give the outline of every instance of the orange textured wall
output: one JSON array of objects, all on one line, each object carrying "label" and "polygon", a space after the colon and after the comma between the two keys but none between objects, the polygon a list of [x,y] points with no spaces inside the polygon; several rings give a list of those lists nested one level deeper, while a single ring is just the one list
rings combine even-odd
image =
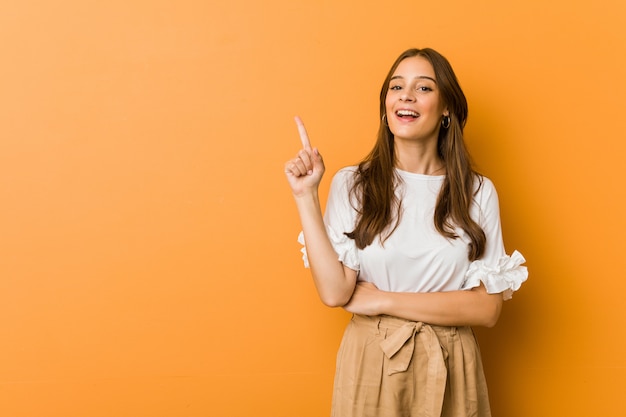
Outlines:
[{"label": "orange textured wall", "polygon": [[330,172],[357,161],[371,146],[377,124],[377,92],[388,67],[401,51],[411,46],[436,48],[452,61],[471,104],[467,140],[480,169],[494,180],[500,192],[506,247],[524,252],[531,272],[530,280],[506,307],[497,328],[479,331],[496,416],[622,416],[626,414],[626,318],[622,299],[626,289],[626,256],[622,255],[626,213],[623,114],[626,91],[626,9],[623,1],[467,1],[390,3],[375,1],[120,1],[5,1],[0,14],[0,357],[0,415],[4,417],[218,416],[299,417],[328,415],[335,354],[348,314],[321,306],[299,257],[297,214],[282,172],[282,163],[296,152],[299,142],[292,116],[301,114],[313,141],[323,152]]}]

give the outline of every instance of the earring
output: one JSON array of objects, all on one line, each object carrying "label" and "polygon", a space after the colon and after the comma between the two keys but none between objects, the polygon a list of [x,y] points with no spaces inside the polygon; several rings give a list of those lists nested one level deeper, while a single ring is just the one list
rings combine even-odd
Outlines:
[{"label": "earring", "polygon": [[451,120],[450,116],[443,116],[441,124],[444,129],[448,129],[450,126]]}]

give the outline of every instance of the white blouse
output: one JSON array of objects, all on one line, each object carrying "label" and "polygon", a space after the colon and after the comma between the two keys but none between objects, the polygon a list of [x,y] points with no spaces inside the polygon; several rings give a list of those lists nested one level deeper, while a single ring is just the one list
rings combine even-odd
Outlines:
[{"label": "white blouse", "polygon": [[[357,213],[349,197],[349,190],[357,167],[348,167],[339,171],[333,178],[324,218],[330,240],[341,262],[350,268],[359,271],[358,280],[374,283],[380,290],[396,292],[425,292],[448,291],[473,288],[483,283],[489,293],[502,293],[505,300],[528,278],[527,268],[521,265],[526,261],[517,250],[510,257],[505,254],[501,230],[498,197],[493,183],[486,177],[476,183],[477,190],[470,213],[486,234],[486,247],[482,258],[473,262],[468,261],[468,251],[470,240],[462,229],[455,228],[458,239],[448,239],[437,232],[434,225],[434,212],[439,191],[446,176],[429,176],[396,170],[402,180],[396,192],[400,198],[402,210],[399,224],[395,230],[382,244],[378,237],[363,250],[357,248],[354,241],[344,234],[354,231]],[[308,268],[306,247],[302,247],[303,259]],[[298,240],[304,245],[302,232]]]}]

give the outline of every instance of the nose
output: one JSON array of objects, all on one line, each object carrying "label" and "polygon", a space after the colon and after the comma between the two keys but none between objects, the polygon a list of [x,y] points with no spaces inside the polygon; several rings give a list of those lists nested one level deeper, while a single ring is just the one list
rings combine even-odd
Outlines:
[{"label": "nose", "polygon": [[410,89],[404,89],[401,94],[400,99],[402,101],[411,102],[415,100],[415,97],[412,90]]}]

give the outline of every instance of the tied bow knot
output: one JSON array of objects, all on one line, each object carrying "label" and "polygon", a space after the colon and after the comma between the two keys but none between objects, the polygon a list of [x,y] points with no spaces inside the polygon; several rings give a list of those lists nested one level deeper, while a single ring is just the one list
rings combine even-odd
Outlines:
[{"label": "tied bow knot", "polygon": [[428,416],[440,416],[447,378],[447,369],[445,361],[448,353],[443,349],[435,332],[432,327],[421,322],[408,322],[398,329],[390,336],[380,343],[381,350],[389,360],[388,375],[404,372],[408,369],[414,354],[416,339],[420,339],[428,356],[427,377],[425,393],[430,400],[426,407]]}]

